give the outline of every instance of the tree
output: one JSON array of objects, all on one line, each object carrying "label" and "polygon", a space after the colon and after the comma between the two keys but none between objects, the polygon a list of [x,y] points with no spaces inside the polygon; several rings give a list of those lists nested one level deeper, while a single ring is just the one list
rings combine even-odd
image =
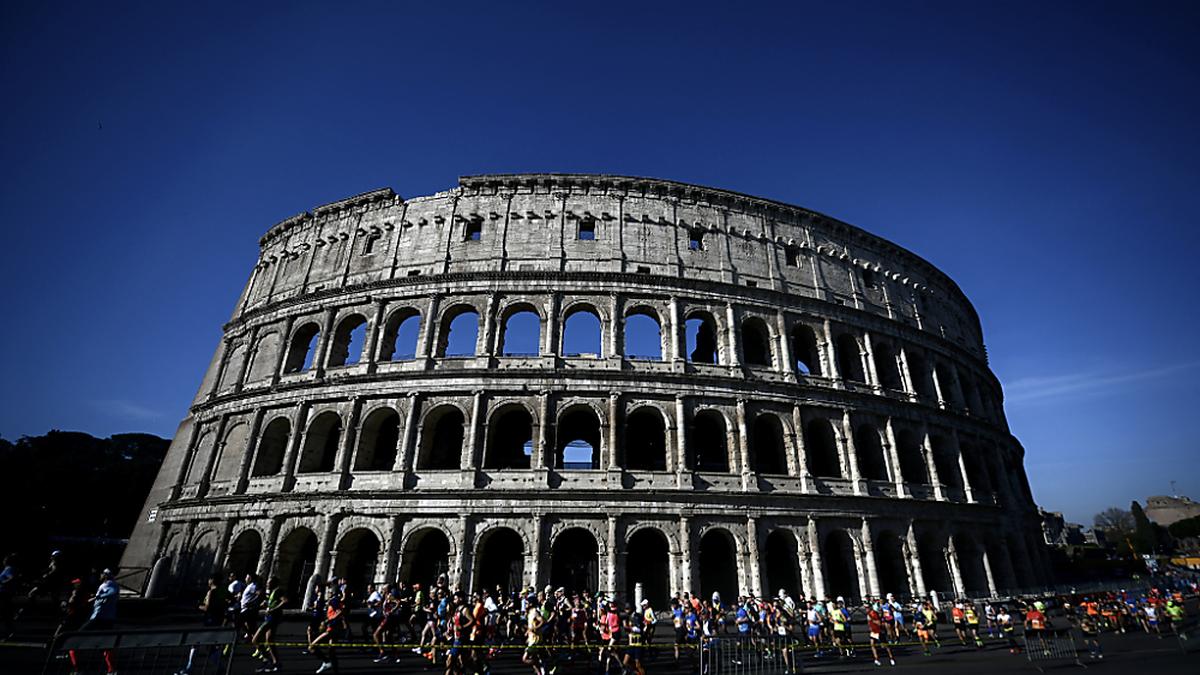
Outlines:
[{"label": "tree", "polygon": [[1155,553],[1158,547],[1159,538],[1154,525],[1145,514],[1139,503],[1135,500],[1131,505],[1131,513],[1135,523],[1134,531],[1132,539],[1135,550],[1139,553]]},{"label": "tree", "polygon": [[1093,520],[1095,528],[1104,532],[1107,539],[1116,549],[1130,554],[1134,553],[1130,540],[1135,530],[1136,524],[1131,512],[1117,507],[1111,507],[1095,515]]}]

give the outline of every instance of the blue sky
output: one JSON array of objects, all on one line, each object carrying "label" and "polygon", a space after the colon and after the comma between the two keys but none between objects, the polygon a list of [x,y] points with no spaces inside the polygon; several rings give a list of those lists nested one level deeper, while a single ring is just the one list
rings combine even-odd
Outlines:
[{"label": "blue sky", "polygon": [[182,418],[256,255],[256,240],[273,222],[313,206],[385,185],[413,196],[448,188],[460,174],[524,171],[590,171],[653,176],[713,185],[796,203],[847,220],[918,252],[955,278],[980,311],[993,368],[1005,385],[1011,430],[1022,440],[1036,497],[1042,505],[1084,522],[1103,507],[1177,489],[1200,498],[1199,447],[1190,421],[1200,406],[1196,191],[1200,181],[1200,12],[1196,3],[871,3],[703,4],[347,3],[7,3],[0,6],[3,168],[0,215],[3,231],[0,434],[8,439],[62,427],[101,435],[138,430],[169,436]]}]

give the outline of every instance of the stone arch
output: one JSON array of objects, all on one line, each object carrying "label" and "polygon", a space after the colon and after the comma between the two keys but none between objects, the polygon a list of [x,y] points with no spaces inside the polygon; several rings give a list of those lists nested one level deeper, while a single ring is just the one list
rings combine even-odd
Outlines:
[{"label": "stone arch", "polygon": [[234,574],[239,578],[244,578],[249,572],[257,572],[263,549],[263,537],[259,531],[251,527],[244,530],[232,537],[224,568],[228,572]]},{"label": "stone arch", "polygon": [[1019,588],[1020,584],[1015,577],[1015,570],[1010,553],[1010,549],[1006,549],[1003,540],[993,537],[988,540],[984,548],[998,591],[1009,591]]},{"label": "stone arch", "polygon": [[240,475],[242,459],[247,449],[249,439],[250,425],[244,421],[235,423],[226,431],[224,439],[220,446],[219,453],[214,469],[213,482],[236,480]]},{"label": "stone arch", "polygon": [[210,429],[206,425],[199,438],[191,455],[191,459],[186,474],[185,483],[194,484],[204,480],[204,472],[209,458],[215,450],[216,442],[216,432]]},{"label": "stone arch", "polygon": [[792,328],[790,337],[792,355],[795,362],[793,366],[797,372],[803,375],[822,376],[820,349],[817,335],[813,328],[803,323],[796,323]]},{"label": "stone arch", "polygon": [[839,478],[843,477],[840,464],[839,453],[836,437],[833,427],[829,420],[823,417],[818,417],[808,421],[804,428],[804,443],[807,466],[810,474],[818,477]]},{"label": "stone arch", "polygon": [[284,368],[284,373],[296,373],[306,371],[312,367],[320,337],[320,327],[316,321],[307,321],[294,330],[290,340]]},{"label": "stone arch", "polygon": [[798,555],[799,547],[795,534],[787,528],[778,528],[769,532],[765,540],[764,553],[764,574],[766,585],[766,597],[771,597],[769,593],[774,593],[777,598],[780,590],[786,591],[791,598],[804,598],[801,568]]},{"label": "stone arch", "polygon": [[188,597],[193,597],[203,592],[208,580],[216,570],[217,564],[216,558],[219,536],[215,529],[203,529],[195,534],[187,549],[187,563],[180,587],[181,592]]},{"label": "stone arch", "polygon": [[983,459],[978,448],[970,442],[960,439],[960,451],[965,469],[968,483],[971,488],[976,499],[980,499],[984,495],[993,492],[986,469],[983,465]]},{"label": "stone arch", "polygon": [[280,540],[275,557],[275,570],[274,575],[280,578],[283,591],[289,598],[302,598],[309,579],[316,570],[316,561],[319,543],[316,534],[306,526],[295,526]]},{"label": "stone arch", "polygon": [[883,481],[889,480],[884,449],[879,431],[872,424],[862,423],[854,431],[855,448],[860,474],[864,479]]},{"label": "stone arch", "polygon": [[499,314],[501,330],[496,352],[505,356],[537,356],[540,352],[541,335],[543,316],[539,308],[533,304],[525,301],[517,301],[506,305]]},{"label": "stone arch", "polygon": [[903,390],[903,381],[900,373],[897,353],[889,342],[875,339],[872,344],[873,359],[880,386],[884,388],[899,391]]},{"label": "stone arch", "polygon": [[927,399],[936,399],[936,393],[931,376],[931,372],[925,358],[914,351],[910,351],[906,354],[907,358],[908,370],[912,380],[912,386],[916,394]]},{"label": "stone arch", "polygon": [[534,443],[534,418],[532,412],[524,404],[511,402],[502,405],[493,410],[489,416],[486,428],[487,441],[482,466],[486,469],[530,469]]},{"label": "stone arch", "polygon": [[602,424],[600,416],[593,407],[585,403],[578,403],[564,408],[559,414],[555,429],[555,450],[553,467],[560,469],[599,469],[602,438],[601,429]]},{"label": "stone arch", "polygon": [[953,447],[946,437],[940,434],[931,434],[930,443],[939,480],[944,485],[956,492],[961,492],[963,487],[958,458],[957,449]]},{"label": "stone arch", "polygon": [[587,589],[595,592],[599,587],[599,543],[596,537],[589,529],[578,526],[567,526],[553,538],[551,549],[551,565],[550,582],[552,586],[565,588],[569,594]]},{"label": "stone arch", "polygon": [[636,305],[625,312],[623,332],[623,351],[625,358],[636,360],[649,360],[662,361],[664,356],[661,322],[657,310],[647,305]]},{"label": "stone arch", "polygon": [[713,364],[721,363],[721,346],[719,338],[719,324],[713,315],[705,310],[694,310],[687,313],[684,324],[687,360],[694,363]]},{"label": "stone arch", "polygon": [[342,319],[337,325],[329,351],[328,366],[333,367],[356,364],[360,362],[364,351],[368,323],[366,317],[356,313],[352,313]]},{"label": "stone arch", "polygon": [[903,538],[890,530],[884,529],[876,534],[873,547],[881,596],[891,592],[899,598],[906,597],[910,594],[911,585],[905,561],[907,560]]},{"label": "stone arch", "polygon": [[562,356],[572,357],[587,356],[598,358],[604,357],[602,315],[592,304],[584,302],[575,302],[565,308],[563,314],[563,325],[560,343]]},{"label": "stone arch", "polygon": [[939,385],[940,384],[943,400],[952,407],[960,409],[965,407],[961,391],[958,386],[954,367],[946,362],[938,361],[934,368]]},{"label": "stone arch", "polygon": [[953,537],[954,550],[963,584],[963,591],[970,595],[982,595],[987,593],[989,589],[983,558],[983,549],[977,543],[974,537],[965,532],[958,532]]},{"label": "stone arch", "polygon": [[638,584],[641,583],[641,597],[650,601],[652,607],[658,609],[666,608],[671,592],[670,543],[666,535],[657,527],[650,526],[640,528],[627,537],[625,548],[625,596],[627,602],[633,602],[637,597]]},{"label": "stone arch", "polygon": [[296,473],[332,472],[335,468],[335,464],[343,429],[341,416],[336,410],[325,410],[310,421],[304,436],[303,446]]},{"label": "stone arch", "polygon": [[917,539],[918,555],[925,584],[928,591],[937,591],[942,597],[954,597],[954,585],[947,562],[947,554],[943,538],[931,532],[919,535]]},{"label": "stone arch", "polygon": [[476,566],[473,576],[473,587],[476,592],[486,589],[493,592],[498,586],[506,595],[516,594],[524,585],[524,563],[528,548],[525,539],[517,529],[503,525],[495,525],[479,533],[476,538],[475,556]]},{"label": "stone arch", "polygon": [[822,558],[825,568],[825,581],[829,594],[834,597],[841,596],[851,603],[855,602],[862,597],[857,560],[858,552],[854,538],[843,529],[832,529],[823,537]]},{"label": "stone arch", "polygon": [[440,357],[468,357],[477,356],[481,314],[475,306],[467,303],[460,303],[450,307],[443,312],[439,327],[436,355]]},{"label": "stone arch", "polygon": [[461,408],[451,403],[443,403],[432,408],[423,415],[421,426],[421,440],[416,465],[417,469],[430,469],[435,470],[458,469],[461,465],[463,443],[465,442],[466,416]]},{"label": "stone arch", "polygon": [[866,383],[866,378],[863,366],[861,344],[858,337],[850,333],[840,333],[835,340],[835,351],[840,374],[843,380]]},{"label": "stone arch", "polygon": [[421,316],[420,310],[410,307],[403,307],[391,312],[385,322],[379,345],[378,356],[378,361],[406,361],[415,359],[419,347]]},{"label": "stone arch", "polygon": [[400,437],[400,417],[396,410],[388,406],[380,406],[366,414],[362,423],[354,465],[354,471],[390,471],[395,467]]},{"label": "stone arch", "polygon": [[692,434],[687,445],[691,470],[714,472],[730,472],[729,439],[727,417],[719,410],[711,408],[697,411],[694,415],[690,430]]},{"label": "stone arch", "polygon": [[271,379],[274,374],[276,356],[279,352],[281,338],[279,333],[275,331],[271,331],[259,336],[250,355],[251,362],[246,375],[246,383],[258,382]]},{"label": "stone arch", "polygon": [[905,482],[924,484],[929,484],[928,473],[923,448],[915,433],[908,429],[900,429],[896,435],[901,476]]},{"label": "stone arch", "polygon": [[365,527],[353,527],[340,536],[335,547],[335,556],[333,568],[333,575],[345,581],[352,595],[361,598],[365,598],[367,586],[376,581],[380,561],[381,539],[373,529]]},{"label": "stone arch", "polygon": [[751,467],[755,472],[769,474],[788,474],[787,450],[785,426],[778,415],[768,412],[762,412],[755,417],[752,425],[750,443],[750,457]]},{"label": "stone arch", "polygon": [[291,422],[287,417],[279,416],[271,420],[264,428],[260,435],[255,455],[252,471],[252,475],[256,477],[277,475],[281,472],[291,431]]},{"label": "stone arch", "polygon": [[710,599],[713,593],[719,593],[723,604],[732,602],[740,592],[738,556],[739,545],[735,536],[730,530],[723,527],[711,527],[704,530],[698,540],[699,551],[698,560],[698,569],[701,598]]},{"label": "stone arch", "polygon": [[457,555],[453,539],[442,528],[432,525],[421,525],[411,530],[405,535],[401,550],[400,580],[408,584],[419,583],[427,589],[440,575],[449,573],[451,560]]},{"label": "stone arch", "polygon": [[219,383],[219,391],[226,392],[235,388],[238,383],[238,378],[242,373],[242,368],[249,351],[246,342],[237,342],[229,351],[226,356]]},{"label": "stone arch", "polygon": [[761,317],[751,316],[743,320],[741,326],[742,360],[743,364],[751,366],[770,367],[774,364],[771,346],[771,331]]},{"label": "stone arch", "polygon": [[642,405],[630,412],[625,419],[621,465],[630,470],[663,471],[667,470],[667,430],[669,422],[667,414],[655,405]]}]

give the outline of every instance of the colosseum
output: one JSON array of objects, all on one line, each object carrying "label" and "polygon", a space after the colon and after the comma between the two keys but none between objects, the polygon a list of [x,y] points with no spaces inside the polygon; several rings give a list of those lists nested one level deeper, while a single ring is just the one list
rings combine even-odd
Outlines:
[{"label": "colosseum", "polygon": [[679,591],[860,597],[886,593],[991,595],[1048,582],[1049,567],[1018,441],[1008,432],[999,382],[989,369],[978,315],[953,280],[916,255],[853,226],[802,208],[734,192],[655,179],[599,175],[525,174],[468,176],[446,192],[406,199],[386,188],[313,209],[277,223],[260,240],[260,255],[168,454],[122,562],[127,569],[146,569],[150,594],[188,593],[215,569],[277,575],[296,598],[317,578],[337,574],[356,588],[384,580],[428,581],[441,574],[461,589],[552,585],[662,601]]}]

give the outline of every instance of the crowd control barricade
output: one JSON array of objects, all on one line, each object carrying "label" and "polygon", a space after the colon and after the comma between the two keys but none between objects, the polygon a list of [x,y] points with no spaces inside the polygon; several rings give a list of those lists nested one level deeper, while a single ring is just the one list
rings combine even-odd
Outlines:
[{"label": "crowd control barricade", "polygon": [[42,675],[64,675],[77,672],[100,673],[118,671],[123,675],[173,675],[190,665],[190,675],[228,675],[231,671],[237,633],[231,628],[180,627],[174,628],[116,630],[89,630],[59,634],[51,645]]},{"label": "crowd control barricade", "polygon": [[1200,652],[1200,618],[1192,616],[1187,618],[1183,621],[1172,624],[1172,628],[1180,648],[1184,653],[1195,653]]},{"label": "crowd control barricade", "polygon": [[1048,666],[1071,664],[1086,668],[1087,666],[1079,659],[1077,647],[1070,629],[1047,629],[1036,633],[1028,632],[1023,636],[1024,652],[1029,662],[1041,672]]},{"label": "crowd control barricade", "polygon": [[803,655],[800,643],[792,636],[736,636],[703,637],[701,641],[701,675],[783,675],[802,672],[801,659]]}]

